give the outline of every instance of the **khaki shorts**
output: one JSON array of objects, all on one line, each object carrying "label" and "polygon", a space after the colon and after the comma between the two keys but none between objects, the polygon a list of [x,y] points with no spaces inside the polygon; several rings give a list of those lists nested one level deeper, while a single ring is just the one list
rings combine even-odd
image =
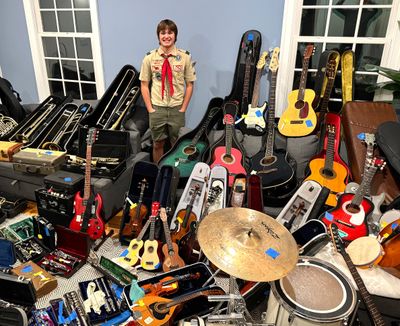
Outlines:
[{"label": "khaki shorts", "polygon": [[158,141],[163,140],[169,138],[171,143],[174,143],[178,137],[179,132],[180,128],[185,126],[185,112],[179,112],[181,106],[169,107],[159,106],[153,105],[155,112],[149,114],[149,124],[152,134],[153,141]]}]

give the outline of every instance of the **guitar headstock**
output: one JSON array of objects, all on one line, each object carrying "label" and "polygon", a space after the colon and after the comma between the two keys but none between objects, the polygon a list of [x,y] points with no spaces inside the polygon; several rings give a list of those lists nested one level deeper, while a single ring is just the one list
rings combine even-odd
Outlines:
[{"label": "guitar headstock", "polygon": [[234,124],[234,120],[232,115],[228,114],[225,114],[224,116],[223,123],[227,125],[232,125]]},{"label": "guitar headstock", "polygon": [[94,144],[98,137],[98,130],[95,128],[90,128],[88,131],[87,135],[87,139],[86,140],[87,146],[92,146]]},{"label": "guitar headstock", "polygon": [[313,44],[309,44],[305,49],[305,50],[303,55],[304,59],[309,59],[313,54],[314,56],[315,48]]},{"label": "guitar headstock", "polygon": [[366,143],[368,147],[369,146],[374,146],[376,142],[375,141],[375,135],[371,133],[361,133],[357,135],[357,138]]},{"label": "guitar headstock", "polygon": [[224,124],[225,122],[225,116],[230,115],[232,118],[232,124],[238,112],[239,108],[239,102],[234,100],[232,100],[224,103],[222,109],[223,109],[224,119]]},{"label": "guitar headstock", "polygon": [[266,51],[264,51],[261,55],[257,63],[256,68],[259,70],[263,69],[266,64],[266,60],[269,55],[270,54]]},{"label": "guitar headstock", "polygon": [[328,133],[332,134],[336,134],[335,133],[336,130],[334,125],[329,124],[328,123],[327,128]]},{"label": "guitar headstock", "polygon": [[276,72],[278,69],[279,65],[279,61],[278,57],[279,57],[280,48],[276,47],[276,49],[275,47],[271,56],[269,67],[269,70],[273,72]]},{"label": "guitar headstock", "polygon": [[374,157],[368,165],[368,169],[370,168],[374,168],[378,170],[383,170],[386,165],[386,163],[384,159],[380,157]]},{"label": "guitar headstock", "polygon": [[138,188],[142,189],[143,190],[148,187],[148,183],[146,179],[147,178],[143,178],[143,180],[141,180],[138,184]]},{"label": "guitar headstock", "polygon": [[159,214],[160,206],[160,202],[156,201],[155,200],[152,204],[151,211],[151,216],[155,216],[154,217],[158,215]]},{"label": "guitar headstock", "polygon": [[164,222],[166,222],[168,218],[166,210],[166,208],[162,207],[160,209],[160,219]]},{"label": "guitar headstock", "polygon": [[335,250],[340,253],[345,253],[345,246],[343,241],[339,234],[339,230],[336,224],[335,223],[331,223],[329,227],[329,228],[331,239],[335,247]]},{"label": "guitar headstock", "polygon": [[329,61],[326,67],[326,74],[327,78],[333,80],[335,78],[336,64],[336,60],[329,60]]}]

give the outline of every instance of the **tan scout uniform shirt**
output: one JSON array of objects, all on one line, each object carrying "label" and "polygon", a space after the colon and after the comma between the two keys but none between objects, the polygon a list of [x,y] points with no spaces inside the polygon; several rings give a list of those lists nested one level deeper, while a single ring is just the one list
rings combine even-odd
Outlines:
[{"label": "tan scout uniform shirt", "polygon": [[174,47],[171,52],[172,56],[168,59],[172,68],[174,93],[172,97],[170,97],[167,76],[165,79],[165,84],[164,99],[162,99],[161,88],[162,83],[161,78],[162,66],[165,59],[160,55],[164,52],[159,48],[148,53],[143,60],[143,61],[139,78],[142,81],[152,81],[151,86],[151,101],[153,105],[173,107],[181,105],[183,101],[185,82],[192,82],[196,80],[195,70],[191,61],[191,56],[187,51]]}]

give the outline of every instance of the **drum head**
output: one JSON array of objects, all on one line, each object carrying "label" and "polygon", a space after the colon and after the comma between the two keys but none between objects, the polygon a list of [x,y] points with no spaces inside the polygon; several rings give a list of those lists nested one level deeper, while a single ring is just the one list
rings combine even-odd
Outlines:
[{"label": "drum head", "polygon": [[364,236],[366,237],[361,237],[354,240],[349,244],[346,250],[355,266],[364,266],[369,265],[373,263],[381,256],[382,249],[380,244],[376,238],[368,237],[370,236]]},{"label": "drum head", "polygon": [[332,265],[328,263],[318,259],[310,257],[302,257],[299,261],[295,269],[282,279],[274,282],[272,286],[273,293],[280,303],[289,311],[303,318],[315,321],[324,322],[335,321],[340,320],[349,315],[354,308],[356,300],[355,291],[350,284],[344,275]]}]

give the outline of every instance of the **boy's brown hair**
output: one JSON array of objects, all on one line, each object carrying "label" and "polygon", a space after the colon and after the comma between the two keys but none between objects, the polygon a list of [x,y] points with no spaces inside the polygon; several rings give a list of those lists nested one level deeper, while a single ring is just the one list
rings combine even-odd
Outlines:
[{"label": "boy's brown hair", "polygon": [[168,19],[163,19],[165,20],[160,21],[157,27],[157,36],[159,39],[159,34],[161,31],[169,29],[170,31],[174,32],[175,36],[175,41],[177,40],[178,30],[177,25],[172,20]]}]

